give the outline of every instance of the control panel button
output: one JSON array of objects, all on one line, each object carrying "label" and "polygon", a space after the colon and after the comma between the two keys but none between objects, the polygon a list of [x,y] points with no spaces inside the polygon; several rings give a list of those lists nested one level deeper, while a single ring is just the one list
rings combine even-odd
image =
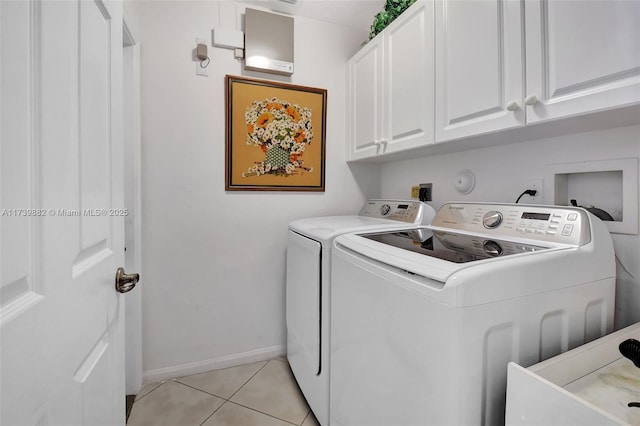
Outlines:
[{"label": "control panel button", "polygon": [[562,235],[565,236],[570,236],[572,232],[573,228],[573,225],[571,224],[566,224],[563,229],[562,231]]},{"label": "control panel button", "polygon": [[491,256],[495,257],[501,255],[503,251],[502,247],[496,242],[491,240],[488,240],[483,243],[483,248],[484,252]]},{"label": "control panel button", "polygon": [[502,223],[503,217],[501,213],[497,211],[490,211],[485,214],[483,218],[483,224],[485,228],[489,229],[493,229],[498,227]]},{"label": "control panel button", "polygon": [[569,213],[567,217],[568,222],[569,221],[573,221],[577,220],[578,216],[578,214],[576,213]]},{"label": "control panel button", "polygon": [[391,209],[390,205],[386,204],[383,204],[380,208],[380,212],[382,216],[384,216],[388,215]]}]

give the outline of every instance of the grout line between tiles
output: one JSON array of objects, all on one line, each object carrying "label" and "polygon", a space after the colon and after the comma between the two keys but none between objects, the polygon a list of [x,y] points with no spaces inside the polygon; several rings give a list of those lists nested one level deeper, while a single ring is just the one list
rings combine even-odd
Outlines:
[{"label": "grout line between tiles", "polygon": [[263,412],[254,408],[249,407],[239,403],[231,401],[226,401],[228,402],[242,407],[250,410],[267,416],[284,422],[292,425],[299,426],[301,425],[299,425],[290,421],[274,416],[274,415]]},{"label": "grout line between tiles", "polygon": [[218,408],[214,410],[214,412],[205,419],[204,420],[200,425],[201,426],[205,423],[218,411],[226,404],[230,401],[226,400],[225,401],[225,402],[218,407]]},{"label": "grout line between tiles", "polygon": [[[170,382],[173,382],[186,387],[190,388],[206,395],[215,397],[224,401],[221,405],[212,412],[203,422],[204,423],[222,407],[228,401],[224,398],[222,398],[212,394],[193,387],[180,382],[174,379],[170,380],[164,381],[157,386],[142,397],[133,403],[131,410],[132,412],[134,407],[137,402],[143,399],[157,389],[166,384]],[[128,417],[127,420],[128,422]]]},{"label": "grout line between tiles", "polygon": [[200,425],[201,425],[205,422],[213,415],[224,405],[228,402],[225,398],[222,398],[212,394],[193,387],[194,386],[187,385],[180,382],[174,379],[175,380],[170,380],[173,382],[183,386],[188,387],[199,392],[209,396],[212,396],[219,399],[222,399],[224,402],[209,415]]},{"label": "grout line between tiles", "polygon": [[135,403],[143,399],[153,392],[166,383],[166,381],[160,381],[157,386],[155,386],[152,390],[148,392],[144,395],[139,398],[140,399],[135,399],[133,404],[135,405]]},{"label": "grout line between tiles", "polygon": [[189,387],[193,389],[214,397],[228,401],[228,399],[224,397],[211,393],[195,387],[191,385],[178,381],[180,380],[175,379],[171,381],[173,381],[187,387]]},{"label": "grout line between tiles", "polygon": [[[177,382],[183,385],[190,387],[194,389],[222,399],[226,401],[230,400],[235,394],[263,368],[267,365],[270,360],[267,360],[263,366],[261,367],[250,377],[228,398],[209,392],[188,384],[179,380],[191,376],[185,376],[173,379],[171,381]],[[210,370],[213,371],[220,371],[228,369],[235,368],[236,367],[229,367],[224,369],[218,370]]]},{"label": "grout line between tiles", "polygon": [[237,393],[263,369],[266,367],[271,360],[269,360],[248,379],[227,399],[230,400],[231,400],[236,393]]},{"label": "grout line between tiles", "polygon": [[309,411],[303,420],[300,424],[299,426],[300,426],[305,423],[305,422],[309,417],[311,415],[312,411],[310,408]]},{"label": "grout line between tiles", "polygon": [[189,385],[182,383],[176,380],[170,380],[173,382],[183,386],[188,387],[201,393],[221,399],[225,400],[226,401],[227,399],[218,396],[205,391],[199,389]]}]

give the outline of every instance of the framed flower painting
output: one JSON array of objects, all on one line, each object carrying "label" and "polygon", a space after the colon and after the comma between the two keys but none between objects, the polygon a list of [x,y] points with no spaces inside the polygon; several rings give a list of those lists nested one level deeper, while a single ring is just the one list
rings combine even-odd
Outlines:
[{"label": "framed flower painting", "polygon": [[226,190],[317,191],[325,191],[325,139],[327,90],[322,89],[226,75]]}]

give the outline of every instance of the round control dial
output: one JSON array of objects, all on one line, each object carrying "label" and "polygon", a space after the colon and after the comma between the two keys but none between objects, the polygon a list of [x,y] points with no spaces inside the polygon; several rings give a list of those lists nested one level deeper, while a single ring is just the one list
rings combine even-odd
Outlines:
[{"label": "round control dial", "polygon": [[488,240],[483,243],[483,250],[489,255],[493,257],[496,257],[502,254],[503,250],[501,246],[496,242],[491,240]]},{"label": "round control dial", "polygon": [[388,215],[391,209],[390,205],[386,204],[383,204],[380,208],[380,212],[382,216],[384,216]]},{"label": "round control dial", "polygon": [[485,228],[489,229],[493,229],[498,227],[502,222],[503,218],[502,214],[498,211],[491,211],[486,213],[483,217],[483,224]]}]

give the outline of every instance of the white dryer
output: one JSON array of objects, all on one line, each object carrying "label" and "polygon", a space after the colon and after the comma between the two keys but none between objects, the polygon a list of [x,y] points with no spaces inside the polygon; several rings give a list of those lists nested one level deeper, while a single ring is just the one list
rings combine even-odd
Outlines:
[{"label": "white dryer", "polygon": [[436,213],[429,205],[417,201],[397,200],[368,200],[356,216],[333,216],[302,219],[291,222],[289,228],[287,251],[286,296],[287,357],[295,377],[307,401],[320,423],[325,426],[329,424],[329,411],[330,291],[331,251],[335,237],[347,232],[396,230],[405,229],[429,223]]},{"label": "white dryer", "polygon": [[583,209],[567,207],[466,203],[450,203],[441,207],[430,226],[400,231],[348,234],[337,237],[332,255],[330,422],[332,426],[373,425],[504,425],[505,393],[508,361],[528,366],[597,338],[613,330],[615,266],[612,241],[606,225]]}]

